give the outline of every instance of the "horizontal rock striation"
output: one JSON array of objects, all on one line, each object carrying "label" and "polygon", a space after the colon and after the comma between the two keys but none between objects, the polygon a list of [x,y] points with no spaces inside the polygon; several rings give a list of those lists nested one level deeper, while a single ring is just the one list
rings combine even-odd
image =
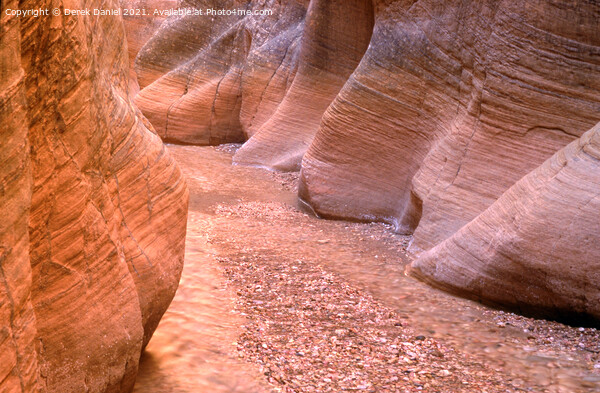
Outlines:
[{"label": "horizontal rock striation", "polygon": [[300,1],[234,2],[218,3],[198,0],[188,3],[197,9],[217,8],[226,10],[243,9],[254,13],[272,11],[273,15],[177,16],[168,19],[138,53],[135,67],[142,90],[135,100],[164,140],[179,143],[213,145],[223,143],[249,141],[235,156],[235,162],[285,170],[298,170],[302,157],[317,129],[322,115],[360,61],[370,40],[373,23],[372,3],[368,0],[337,1]]},{"label": "horizontal rock striation", "polygon": [[[273,15],[249,15],[237,14],[216,16],[202,15],[175,16],[168,19],[144,46],[137,57],[135,66],[142,90],[136,98],[136,102],[164,140],[179,143],[214,145],[222,143],[244,141],[264,119],[255,116],[259,108],[263,114],[273,110],[279,103],[292,80],[296,67],[295,49],[304,22],[305,6],[293,0],[287,0],[282,3],[271,1],[254,4],[242,1],[218,1],[198,0],[187,5],[196,9],[239,10],[258,12],[273,9]],[[244,103],[242,99],[245,91],[251,91]]]},{"label": "horizontal rock striation", "polygon": [[583,315],[596,321],[600,320],[600,191],[600,123],[515,184],[484,212],[449,238],[424,254],[411,265],[411,274],[433,285],[464,296],[515,308],[522,312],[564,318]]},{"label": "horizontal rock striation", "polygon": [[414,233],[413,252],[429,249],[448,237],[483,211],[516,181],[600,120],[600,40],[597,33],[598,3],[586,2],[575,6],[554,2],[443,2],[431,0],[408,5],[398,1],[380,5],[371,45],[360,65],[323,117],[320,129],[303,160],[300,195],[322,216],[385,221],[395,224],[399,232]]},{"label": "horizontal rock striation", "polygon": [[[597,131],[583,132],[600,120],[600,36],[597,28],[600,6],[597,2],[584,2],[574,5],[564,2],[443,2],[431,0],[406,3],[395,1],[378,4],[375,30],[370,46],[361,63],[322,118],[321,126],[302,163],[300,195],[320,216],[393,223],[399,232],[415,234],[410,250],[416,254],[430,250],[414,263],[413,275],[452,292],[538,315],[555,317],[586,316],[598,320],[598,286],[594,271],[597,259],[598,219],[594,202],[599,190],[597,158],[593,154]],[[527,175],[554,153],[574,140],[578,140],[531,174]],[[500,198],[506,190],[526,174],[525,179]],[[550,178],[563,164],[568,166],[555,178]]]},{"label": "horizontal rock striation", "polygon": [[[0,208],[4,219],[0,226],[0,317],[3,327],[0,331],[0,391],[13,392],[91,392],[130,391],[134,382],[140,355],[175,293],[182,270],[187,208],[187,189],[181,173],[158,136],[147,128],[142,115],[133,105],[128,94],[128,61],[122,20],[117,17],[85,17],[55,16],[16,19],[6,15],[2,9],[0,56],[0,126],[3,131],[0,146]],[[10,1],[2,7],[17,9],[51,8],[50,2]],[[72,8],[101,8],[99,1],[69,3]],[[102,8],[118,8],[118,3],[102,2]]]},{"label": "horizontal rock striation", "polygon": [[252,137],[235,155],[234,162],[244,164],[256,165],[283,171],[299,171],[301,161],[317,130],[323,114],[357,66],[367,47],[371,36],[373,25],[373,12],[371,0],[312,0],[308,9],[300,49],[298,69],[293,82],[277,109]]},{"label": "horizontal rock striation", "polygon": [[[410,249],[417,256],[424,252],[428,265],[439,255],[438,271],[457,269],[457,251],[445,244],[446,255],[436,248],[450,239],[455,243],[482,245],[483,240],[460,229],[466,225],[483,232],[477,236],[488,236],[496,227],[483,228],[477,217],[489,208],[512,186],[570,143],[582,140],[584,133],[600,120],[600,4],[596,1],[476,1],[404,0],[289,1],[229,1],[223,7],[276,11],[273,16],[236,16],[207,19],[203,17],[176,17],[167,19],[137,55],[136,68],[142,89],[137,101],[164,139],[181,143],[212,144],[248,140],[234,157],[234,162],[284,171],[301,169],[299,197],[321,217],[367,221],[381,221],[393,224],[398,232],[415,234]],[[575,313],[596,315],[582,306],[587,300],[548,304],[524,297],[514,300],[470,288],[465,282],[456,291],[498,303],[564,314],[570,306]],[[470,280],[489,279],[486,268],[500,257],[478,248]],[[565,252],[544,264],[529,264],[522,272],[550,274],[568,259]],[[418,276],[449,289],[451,277],[424,269]],[[536,239],[528,236],[523,258],[535,258]],[[581,241],[593,236],[596,227],[582,220]],[[551,201],[538,200],[534,208],[551,215]],[[518,276],[507,274],[507,288],[519,288]],[[556,249],[570,250],[565,237],[556,239]],[[565,199],[571,191],[585,196],[584,191],[567,187],[562,192]],[[575,288],[587,287],[586,281],[574,275]],[[531,226],[543,225],[542,217],[531,217]],[[574,206],[564,206],[565,214],[578,215]],[[514,196],[524,205],[530,205],[525,194]],[[565,299],[586,292],[560,292]],[[214,4],[207,0],[185,3],[203,6]],[[489,225],[502,225],[499,220],[488,220]],[[578,265],[587,264],[590,253]]]}]

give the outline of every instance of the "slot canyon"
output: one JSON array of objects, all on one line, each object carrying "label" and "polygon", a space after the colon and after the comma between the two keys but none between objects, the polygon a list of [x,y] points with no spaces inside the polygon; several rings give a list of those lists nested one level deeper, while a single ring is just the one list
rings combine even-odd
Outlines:
[{"label": "slot canyon", "polygon": [[387,392],[600,392],[600,0],[1,0],[0,12],[0,393],[134,392],[138,393]]}]

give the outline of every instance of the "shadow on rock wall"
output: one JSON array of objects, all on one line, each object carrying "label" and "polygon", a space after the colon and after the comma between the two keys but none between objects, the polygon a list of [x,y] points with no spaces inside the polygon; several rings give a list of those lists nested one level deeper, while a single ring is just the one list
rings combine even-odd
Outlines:
[{"label": "shadow on rock wall", "polygon": [[[545,161],[570,143],[592,145],[580,137],[600,120],[600,4],[595,1],[476,1],[402,0],[289,1],[233,1],[225,5],[253,10],[273,9],[274,15],[209,18],[174,17],[166,20],[137,56],[136,67],[142,89],[136,101],[165,140],[182,143],[207,144],[247,141],[234,157],[234,162],[285,171],[301,170],[300,197],[321,217],[392,223],[400,233],[415,233],[410,250],[417,256],[425,252],[413,271],[427,281],[484,300],[519,307],[562,311],[569,309],[599,317],[593,293],[599,288],[585,273],[569,275],[568,271],[590,272],[597,258],[600,241],[593,211],[583,220],[577,200],[600,190],[592,178],[598,170],[592,155],[587,167],[591,177],[578,176],[583,188],[555,180],[541,181]],[[528,200],[541,190],[515,185],[524,176],[554,190],[562,202],[545,199]],[[527,218],[531,232],[521,233],[522,228],[505,228],[503,221],[514,218],[519,208],[540,210]],[[503,295],[489,283],[506,283]],[[539,249],[550,245],[555,252],[552,258]],[[215,2],[195,1],[202,8]],[[469,247],[469,258],[457,255]],[[540,276],[530,282],[523,278],[528,275]],[[574,247],[584,250],[582,255],[572,253]],[[580,289],[552,291],[569,286]],[[500,257],[502,246],[511,249]],[[573,164],[582,159],[573,153]]]}]

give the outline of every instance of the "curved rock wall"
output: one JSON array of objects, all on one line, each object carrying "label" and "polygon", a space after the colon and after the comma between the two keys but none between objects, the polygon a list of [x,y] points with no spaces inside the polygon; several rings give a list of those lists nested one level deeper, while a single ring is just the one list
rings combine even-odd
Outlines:
[{"label": "curved rock wall", "polygon": [[0,211],[2,215],[0,222],[0,391],[13,392],[40,392],[38,358],[39,343],[37,339],[36,319],[33,309],[31,294],[32,285],[29,251],[28,215],[31,196],[31,177],[28,151],[26,105],[24,74],[21,67],[20,48],[20,18],[7,16],[3,10],[10,8],[15,9],[19,6],[17,0],[7,0],[0,9],[0,91]]},{"label": "curved rock wall", "polygon": [[[291,0],[282,3],[249,1],[244,4],[251,8],[275,8],[278,22],[266,17],[219,19],[210,32],[199,17],[166,21],[137,57],[137,66],[145,69],[140,80],[154,81],[141,91],[139,103],[167,140],[205,145],[249,139],[234,157],[235,162],[285,171],[302,169],[299,196],[321,217],[393,223],[399,232],[415,234],[410,249],[416,256],[458,235],[458,231],[493,205],[510,187],[600,121],[600,4],[595,1],[442,1],[438,0],[306,1],[301,4]],[[155,38],[174,37],[186,43],[183,60],[166,60],[164,54],[174,50]],[[563,313],[565,304],[544,305],[522,298],[519,308],[526,304]],[[420,277],[447,287],[444,276],[423,272]],[[513,306],[517,303],[482,293],[477,296]],[[581,228],[582,240],[594,236],[595,226]],[[436,267],[457,265],[449,255]],[[477,267],[496,259],[486,253]],[[474,269],[472,278],[487,273]],[[223,48],[236,48],[229,57]],[[468,243],[467,234],[461,234],[461,242]],[[469,285],[460,285],[464,295]],[[587,312],[568,303],[581,313]],[[531,249],[525,258],[533,258]]]},{"label": "curved rock wall", "polygon": [[[163,22],[167,17],[167,12],[172,9],[177,8],[178,0],[120,0],[121,8],[123,12],[123,20],[127,34],[126,34],[129,59],[130,89],[130,94],[135,95],[139,92],[139,87],[137,75],[135,69],[135,59],[137,55],[146,42],[153,36]],[[147,14],[145,16],[141,10],[145,10]]]},{"label": "curved rock wall", "polygon": [[[240,121],[242,130],[246,139],[251,138],[274,113],[286,95],[294,80],[298,68],[301,40],[305,25],[306,5],[300,2],[289,2],[286,7],[281,10],[278,17],[281,20],[260,34],[258,39],[253,39],[254,45],[247,58],[242,74],[242,92],[240,114]],[[264,29],[263,22],[258,18],[253,18],[248,25],[251,31],[260,32]]]},{"label": "curved rock wall", "polygon": [[359,62],[369,42],[373,23],[373,8],[370,0],[334,1],[311,1],[307,11],[307,1],[288,0],[281,2],[225,2],[196,1],[189,4],[198,9],[216,8],[229,10],[244,9],[255,12],[272,11],[273,15],[177,16],[168,19],[137,55],[136,68],[142,89],[135,101],[165,140],[180,143],[203,144],[250,141],[236,154],[235,161],[239,163],[259,165],[282,170],[298,170],[302,157],[317,129],[322,115]]},{"label": "curved rock wall", "polygon": [[[246,1],[232,1],[226,2],[199,0],[187,5],[199,10],[216,9],[259,11],[271,8],[275,14],[264,16],[245,15],[213,16],[175,16],[168,19],[142,49],[136,60],[136,69],[142,89],[135,101],[164,140],[180,143],[212,145],[230,142],[242,142],[262,120],[256,117],[257,107],[263,112],[273,110],[273,106],[278,105],[288,85],[289,75],[295,72],[294,46],[300,33],[305,11],[304,6],[294,0],[287,0],[282,3],[272,1],[253,5]],[[242,95],[244,91],[252,91],[246,102],[242,105]],[[247,64],[248,57],[253,62]]]},{"label": "curved rock wall", "polygon": [[565,318],[580,314],[600,320],[600,196],[600,123],[580,138],[558,152],[547,161],[515,184],[484,212],[449,238],[424,254],[412,264],[411,274],[445,290],[476,299],[514,307],[522,312]]},{"label": "curved rock wall", "polygon": [[[187,189],[181,173],[157,135],[146,128],[147,122],[131,102],[128,92],[128,62],[122,20],[117,17],[74,17],[66,16],[10,19],[2,13],[2,55],[0,59],[0,97],[2,104],[0,119],[3,135],[0,145],[0,161],[11,163],[0,167],[1,212],[11,226],[0,225],[0,299],[11,299],[0,307],[2,321],[10,321],[10,330],[2,329],[0,359],[0,391],[92,392],[128,391],[133,387],[140,355],[175,293],[183,264],[187,203]],[[52,8],[49,2],[24,1],[5,5],[14,9]],[[71,8],[101,8],[100,1],[69,2]],[[118,2],[102,2],[102,8],[118,8]]]},{"label": "curved rock wall", "polygon": [[[419,1],[409,5],[396,2],[381,3],[371,44],[362,62],[323,117],[321,126],[302,163],[300,195],[320,216],[392,222],[400,232],[415,234],[410,250],[416,254],[435,247],[414,263],[413,274],[427,282],[466,296],[539,315],[565,317],[584,315],[600,320],[594,271],[598,250],[598,219],[593,201],[599,189],[597,158],[584,159],[571,147],[561,154],[579,168],[551,180],[544,176],[557,164],[546,164],[496,202],[509,187],[600,120],[600,38],[598,27],[600,5],[595,2],[468,2]],[[594,150],[590,132],[573,146],[588,146],[580,151]],[[515,214],[526,215],[516,223]]]},{"label": "curved rock wall", "polygon": [[598,57],[600,42],[597,31],[598,5],[593,2],[572,6],[557,2],[441,2],[432,0],[416,2],[408,8],[396,1],[381,10],[371,45],[361,64],[324,116],[320,129],[303,162],[301,196],[322,216],[386,221],[395,224],[400,232],[416,231],[412,251],[426,250],[448,237],[490,205],[511,185],[600,119],[600,64]]},{"label": "curved rock wall", "polygon": [[298,71],[289,90],[275,112],[271,116],[257,131],[253,136],[235,155],[234,162],[244,164],[257,165],[284,171],[296,171],[300,169],[301,160],[317,130],[323,114],[360,61],[368,45],[371,35],[373,23],[373,8],[370,0],[312,0],[308,10],[300,49]]}]

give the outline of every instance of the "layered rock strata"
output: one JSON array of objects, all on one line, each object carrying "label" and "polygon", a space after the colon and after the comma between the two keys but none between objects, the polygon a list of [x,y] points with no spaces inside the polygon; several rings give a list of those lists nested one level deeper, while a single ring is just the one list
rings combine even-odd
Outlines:
[{"label": "layered rock strata", "polygon": [[[455,293],[534,314],[555,317],[585,316],[600,320],[594,271],[597,258],[598,227],[594,199],[599,190],[597,158],[592,157],[595,131],[591,131],[532,174],[497,200],[507,189],[600,120],[600,38],[597,27],[600,5],[588,1],[574,5],[558,2],[453,2],[419,1],[409,6],[396,1],[380,5],[372,42],[363,60],[323,117],[319,131],[302,162],[300,195],[320,216],[392,222],[400,232],[415,233],[411,251],[417,254],[435,247],[414,263],[413,275]],[[551,180],[548,174],[567,162],[578,167]]]},{"label": "layered rock strata", "polygon": [[[231,1],[218,6],[223,9],[274,10],[274,16],[171,17],[142,49],[135,62],[143,89],[137,102],[166,140],[183,143],[210,144],[248,140],[233,159],[236,163],[256,165],[279,170],[297,170],[304,155],[300,196],[321,216],[393,223],[400,232],[415,232],[414,252],[428,249],[443,240],[479,214],[515,182],[600,119],[597,20],[600,11],[594,1],[575,6],[541,0],[524,4],[512,2],[369,1],[299,2],[289,0],[280,4],[275,2]],[[185,3],[201,9],[215,7],[214,1],[202,0]]]},{"label": "layered rock strata", "polygon": [[508,187],[600,120],[600,40],[597,33],[598,4],[591,2],[574,6],[553,2],[442,2],[418,1],[408,8],[400,2],[381,5],[371,45],[360,65],[323,117],[321,126],[303,161],[301,195],[321,216],[384,221],[395,224],[399,232],[415,232],[412,251],[427,250],[448,237],[495,201]]},{"label": "layered rock strata", "polygon": [[[210,29],[203,18],[173,18],[164,23],[135,60],[143,88],[138,101],[165,139],[185,143],[214,144],[248,139],[233,161],[283,171],[302,169],[298,196],[321,217],[367,221],[383,221],[393,224],[398,232],[415,234],[410,249],[417,256],[458,235],[459,231],[494,204],[509,188],[600,121],[600,4],[594,1],[568,2],[542,0],[530,1],[441,1],[437,0],[307,1],[301,3],[290,0],[283,3],[244,1],[226,3],[229,8],[243,6],[254,10],[274,8],[276,18],[252,16],[214,19]],[[574,303],[541,304],[524,297],[517,302],[473,289],[478,298],[523,308],[527,305],[562,315],[569,306],[578,313],[589,313]],[[483,266],[497,258],[487,254],[472,272],[471,279],[488,277]],[[424,271],[419,276],[448,288],[450,278]],[[439,250],[441,260],[435,269],[455,269],[454,250],[442,258]],[[595,238],[596,227],[583,222],[580,239]],[[535,239],[531,236],[524,260],[534,259]],[[170,41],[184,43],[183,51],[173,58]],[[556,240],[558,249],[568,250],[564,237]],[[557,270],[563,259],[546,262]],[[509,275],[514,289],[518,287],[518,277]],[[468,293],[468,285],[460,283],[458,292]],[[469,243],[467,234],[461,234],[461,244]],[[566,207],[568,214],[577,215],[575,207]],[[572,277],[578,289],[585,282]],[[532,269],[544,273],[544,264]],[[197,1],[192,4],[212,4],[207,0]],[[474,245],[483,241],[473,236]]]},{"label": "layered rock strata", "polygon": [[[258,128],[282,100],[296,72],[298,42],[304,27],[305,5],[294,0],[253,3],[246,1],[217,1],[200,0],[184,4],[192,9],[236,11],[236,14],[226,15],[175,16],[168,19],[137,56],[135,64],[142,90],[135,101],[164,140],[180,143],[212,145],[230,142],[242,142]],[[274,11],[272,15],[253,15],[267,10]],[[239,11],[250,12],[247,16]]]},{"label": "layered rock strata", "polygon": [[[133,105],[128,94],[128,61],[122,20],[118,17],[79,16],[52,16],[33,18],[16,18],[5,15],[4,8],[19,9],[52,8],[50,2],[11,2],[3,4],[0,67],[0,121],[3,136],[0,145],[0,208],[5,219],[0,226],[0,316],[5,327],[0,332],[0,391],[89,392],[130,391],[133,385],[142,348],[146,345],[177,288],[183,262],[187,203],[187,189],[181,173],[157,135],[146,127],[147,122]],[[116,2],[69,2],[69,8],[119,8]]]},{"label": "layered rock strata", "polygon": [[208,16],[176,16],[165,22],[137,56],[136,69],[142,89],[135,101],[165,140],[180,143],[213,144],[251,140],[235,157],[236,162],[286,170],[299,169],[301,159],[317,129],[322,115],[359,62],[369,42],[373,23],[372,3],[368,0],[338,1],[311,1],[307,11],[307,2],[287,0],[283,2],[232,2],[215,4],[209,1],[190,2],[189,6],[203,10],[212,8],[249,11],[250,15]]},{"label": "layered rock strata", "polygon": [[424,254],[412,264],[411,274],[443,289],[479,300],[512,307],[526,313],[566,318],[582,315],[600,321],[600,197],[600,123],[567,146],[514,185],[480,215],[449,238]]},{"label": "layered rock strata", "polygon": [[299,170],[301,161],[318,128],[323,114],[359,63],[369,43],[373,26],[373,8],[370,0],[311,0],[306,18],[306,24],[300,47],[298,71],[290,88],[277,109],[244,146],[235,154],[234,161],[238,163],[265,166],[271,169],[286,171]]}]

